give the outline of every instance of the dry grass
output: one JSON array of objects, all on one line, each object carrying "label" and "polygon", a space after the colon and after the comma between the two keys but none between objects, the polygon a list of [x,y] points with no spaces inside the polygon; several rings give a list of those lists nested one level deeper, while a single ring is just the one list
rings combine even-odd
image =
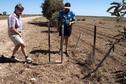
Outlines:
[{"label": "dry grass", "polygon": [[0,16],[0,20],[7,19],[7,16]]},{"label": "dry grass", "polygon": [[[117,23],[114,21],[103,20],[94,18],[89,18],[89,17],[84,21],[76,22],[76,23],[73,27],[73,32],[71,37],[70,38],[69,50],[68,53],[69,57],[68,58],[66,54],[64,54],[64,62],[61,64],[49,64],[48,61],[48,30],[47,25],[42,24],[48,21],[43,17],[35,19],[31,22],[31,18],[29,19],[30,23],[26,21],[24,26],[25,28],[23,35],[24,41],[26,42],[28,55],[32,57],[34,63],[37,63],[37,65],[30,64],[16,63],[0,63],[0,83],[3,84],[15,84],[13,83],[20,84],[88,84],[90,81],[90,84],[114,84],[118,83],[123,84],[124,80],[119,80],[123,78],[122,77],[118,78],[117,79],[118,75],[122,75],[125,70],[124,67],[126,63],[124,55],[125,54],[126,46],[124,41],[120,44],[116,46],[116,48],[115,52],[112,52],[109,57],[105,60],[101,67],[90,77],[86,79],[82,78],[87,75],[93,68],[87,63],[87,59],[92,53],[92,48],[93,30],[93,26],[92,26],[94,23],[105,28],[100,28],[97,29],[96,60],[95,67],[97,66],[104,56],[104,55],[109,48],[104,44],[106,44],[108,40],[113,40],[113,36],[117,34],[118,34],[118,29],[121,29],[122,26],[117,26],[119,25],[123,25],[124,27],[124,22]],[[59,62],[60,60],[60,56],[58,52],[59,50],[59,45],[60,41],[58,35],[58,34],[55,29],[52,28],[51,31],[51,43],[51,61],[55,62]],[[9,40],[9,39],[6,34],[8,32],[3,29],[0,34],[1,35],[0,40],[1,40],[0,44],[4,43],[5,44],[0,46],[1,53],[6,56],[10,55],[11,51],[12,51],[13,45]],[[84,32],[79,43],[76,49],[75,48],[76,43],[79,36],[80,32]],[[20,59],[24,60],[22,53],[18,53],[17,57]],[[87,23],[93,24],[91,25],[87,25]],[[3,37],[7,37],[6,39]],[[106,29],[107,26],[108,29]]]}]

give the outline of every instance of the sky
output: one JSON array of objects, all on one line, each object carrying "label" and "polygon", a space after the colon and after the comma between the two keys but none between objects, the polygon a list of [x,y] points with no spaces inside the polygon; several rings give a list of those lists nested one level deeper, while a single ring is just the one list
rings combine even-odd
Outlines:
[{"label": "sky", "polygon": [[[116,2],[120,2],[122,0],[64,0],[64,3],[69,2],[71,3],[71,9],[76,15],[91,16],[110,16],[110,14],[105,11],[111,6],[110,3],[114,1]],[[42,9],[40,7],[44,0],[0,0],[0,13],[4,12],[2,11],[7,11],[8,14],[13,13],[15,5],[19,3],[23,3],[21,4],[23,5],[25,9],[23,13],[26,14],[41,14]]]}]

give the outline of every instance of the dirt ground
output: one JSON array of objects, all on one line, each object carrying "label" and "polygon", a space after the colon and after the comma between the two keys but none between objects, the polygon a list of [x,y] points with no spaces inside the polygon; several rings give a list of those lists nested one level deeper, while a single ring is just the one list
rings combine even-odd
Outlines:
[{"label": "dirt ground", "polygon": [[[92,68],[87,62],[88,57],[92,54],[93,38],[93,24],[97,25],[97,32],[96,51],[96,55],[95,60],[96,58],[95,66],[95,68],[105,55],[109,48],[110,47],[105,45],[108,41],[109,40],[114,40],[113,36],[117,35],[118,34],[118,30],[122,30],[122,26],[123,24],[123,27],[125,22],[120,22],[118,23],[114,21],[110,21],[99,19],[95,19],[89,18],[84,21],[79,21],[74,25],[73,26],[73,32],[70,38],[68,55],[67,56],[64,52],[64,57],[63,64],[59,63],[61,60],[59,52],[59,48],[60,42],[56,28],[51,28],[51,61],[56,63],[50,63],[49,65],[48,48],[48,33],[47,20],[43,17],[38,16],[34,17],[29,17],[23,18],[24,25],[23,38],[26,44],[27,54],[33,59],[33,63],[31,64],[26,64],[22,62],[17,62],[15,63],[9,62],[9,58],[11,55],[14,45],[9,38],[7,32],[7,21],[5,20],[0,20],[0,56],[1,54],[0,61],[0,84],[124,84],[126,83],[126,79],[124,77],[124,73],[126,69],[126,56],[124,56],[126,50],[126,46],[125,41],[121,42],[120,44],[115,46],[115,51],[110,53],[110,54],[99,69],[92,76],[85,78],[84,78],[91,70],[92,72]],[[21,52],[18,52],[16,56],[19,60],[24,60],[24,57]],[[79,41],[77,47],[76,44],[80,33],[82,33],[82,34]],[[35,19],[35,18],[39,18],[40,19]],[[1,56],[3,55],[4,57]]]}]

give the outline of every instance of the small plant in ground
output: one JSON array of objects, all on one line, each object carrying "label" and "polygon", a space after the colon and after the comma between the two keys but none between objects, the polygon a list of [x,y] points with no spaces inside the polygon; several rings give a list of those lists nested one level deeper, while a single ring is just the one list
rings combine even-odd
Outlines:
[{"label": "small plant in ground", "polygon": [[96,79],[97,77],[97,81],[100,82],[102,78],[103,74],[104,73],[100,70],[98,70],[94,75]]},{"label": "small plant in ground", "polygon": [[[109,40],[109,42],[105,45],[114,45],[115,46],[115,44],[117,44],[121,42],[122,40],[126,40],[126,28],[124,26],[123,31],[120,31],[119,29],[119,34],[113,37],[116,39],[113,41]],[[114,46],[113,50],[115,49],[115,47]]]}]

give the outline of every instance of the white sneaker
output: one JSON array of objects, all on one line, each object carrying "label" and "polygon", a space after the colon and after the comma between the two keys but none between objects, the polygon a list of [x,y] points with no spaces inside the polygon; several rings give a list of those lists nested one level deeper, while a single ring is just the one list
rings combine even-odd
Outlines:
[{"label": "white sneaker", "polygon": [[15,61],[19,61],[20,60],[15,57],[16,56],[11,56],[11,60],[17,62]]},{"label": "white sneaker", "polygon": [[28,57],[26,57],[25,60],[27,63],[32,63],[32,58]]}]

